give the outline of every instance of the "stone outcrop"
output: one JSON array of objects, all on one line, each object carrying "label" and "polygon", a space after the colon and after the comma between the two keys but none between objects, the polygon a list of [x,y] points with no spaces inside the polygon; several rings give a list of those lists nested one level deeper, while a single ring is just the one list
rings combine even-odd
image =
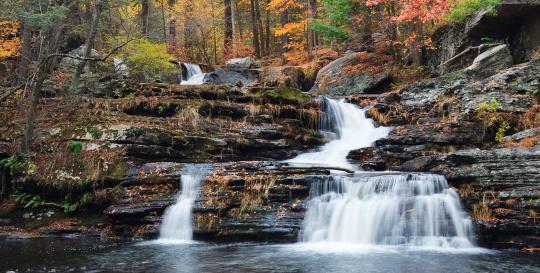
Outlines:
[{"label": "stone outcrop", "polygon": [[318,73],[315,84],[310,92],[321,95],[326,95],[332,97],[341,97],[354,95],[380,93],[392,82],[390,76],[393,66],[390,56],[376,54],[374,53],[360,52],[362,53],[350,53],[345,56],[334,61],[321,69]]},{"label": "stone outcrop", "polygon": [[[427,64],[434,73],[443,74],[462,69],[470,65],[472,61],[478,54],[478,46],[488,41],[508,42],[515,64],[531,60],[534,52],[540,44],[540,40],[536,34],[540,28],[540,20],[537,15],[540,11],[540,3],[537,1],[503,0],[496,8],[495,12],[483,11],[468,19],[462,24],[446,25],[437,30],[432,38],[435,50],[428,54],[428,60]],[[450,64],[446,63],[460,53],[463,53],[459,59],[454,61]]]}]

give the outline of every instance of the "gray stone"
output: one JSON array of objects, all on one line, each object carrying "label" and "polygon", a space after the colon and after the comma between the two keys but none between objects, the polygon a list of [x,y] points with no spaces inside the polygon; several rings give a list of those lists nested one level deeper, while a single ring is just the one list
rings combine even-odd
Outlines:
[{"label": "gray stone", "polygon": [[390,75],[393,65],[388,56],[371,53],[361,52],[363,53],[352,53],[336,60],[321,69],[318,73],[315,84],[310,92],[317,94],[333,97],[341,97],[353,95],[380,93],[390,84],[391,80]]},{"label": "gray stone", "polygon": [[237,58],[231,59],[226,61],[226,67],[229,69],[236,69],[234,70],[243,69],[247,69],[260,68],[261,64],[250,57],[246,57],[244,58]]},{"label": "gray stone", "polygon": [[487,50],[476,57],[471,65],[465,69],[466,72],[477,76],[485,76],[493,74],[497,71],[502,69],[509,68],[513,63],[512,55],[507,45],[498,45]]}]

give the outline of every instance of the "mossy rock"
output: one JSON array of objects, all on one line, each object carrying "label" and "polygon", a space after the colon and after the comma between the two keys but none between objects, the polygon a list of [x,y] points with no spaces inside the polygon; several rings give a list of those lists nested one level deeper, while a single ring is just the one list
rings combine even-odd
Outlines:
[{"label": "mossy rock", "polygon": [[311,96],[298,89],[285,87],[281,87],[270,91],[267,91],[262,94],[262,97],[269,100],[274,103],[279,103],[298,104],[300,105],[308,103],[312,98]]}]

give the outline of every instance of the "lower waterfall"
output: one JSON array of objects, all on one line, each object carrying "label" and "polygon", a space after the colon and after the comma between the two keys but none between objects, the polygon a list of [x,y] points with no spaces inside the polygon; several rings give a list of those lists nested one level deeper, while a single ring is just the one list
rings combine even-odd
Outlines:
[{"label": "lower waterfall", "polygon": [[308,205],[308,209],[300,236],[301,242],[326,242],[347,243],[369,245],[394,245],[453,248],[466,248],[473,247],[473,238],[472,223],[461,207],[458,194],[448,186],[446,179],[442,176],[430,174],[372,174],[366,173],[353,176],[330,176],[312,186]]},{"label": "lower waterfall", "polygon": [[[472,222],[462,209],[457,192],[449,187],[444,176],[429,174],[387,173],[389,172],[370,173],[357,171],[354,175],[335,174],[325,177],[311,186],[310,199],[307,204],[307,211],[299,237],[299,242],[312,243],[345,243],[349,244],[379,246],[395,245],[411,247],[456,248],[469,248],[474,246]],[[307,164],[319,166],[336,166],[355,170],[354,166],[347,161],[346,156],[351,150],[371,146],[376,140],[386,137],[391,128],[375,127],[372,120],[365,117],[365,112],[352,104],[325,98],[326,112],[319,121],[319,127],[334,139],[325,145],[318,151],[299,155],[288,162],[294,164]]]},{"label": "lower waterfall", "polygon": [[197,197],[200,187],[208,172],[207,168],[195,165],[189,165],[185,167],[181,176],[181,190],[178,194],[177,199],[175,204],[167,208],[163,216],[163,220],[161,226],[159,240],[163,242],[171,241],[174,242],[188,242],[192,240],[193,236],[192,209]]}]

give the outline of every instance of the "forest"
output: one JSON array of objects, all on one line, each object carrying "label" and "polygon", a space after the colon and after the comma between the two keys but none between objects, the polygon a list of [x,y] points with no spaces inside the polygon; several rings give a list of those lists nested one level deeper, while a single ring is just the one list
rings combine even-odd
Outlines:
[{"label": "forest", "polygon": [[540,0],[0,0],[0,272],[525,272],[539,271],[540,219]]}]

